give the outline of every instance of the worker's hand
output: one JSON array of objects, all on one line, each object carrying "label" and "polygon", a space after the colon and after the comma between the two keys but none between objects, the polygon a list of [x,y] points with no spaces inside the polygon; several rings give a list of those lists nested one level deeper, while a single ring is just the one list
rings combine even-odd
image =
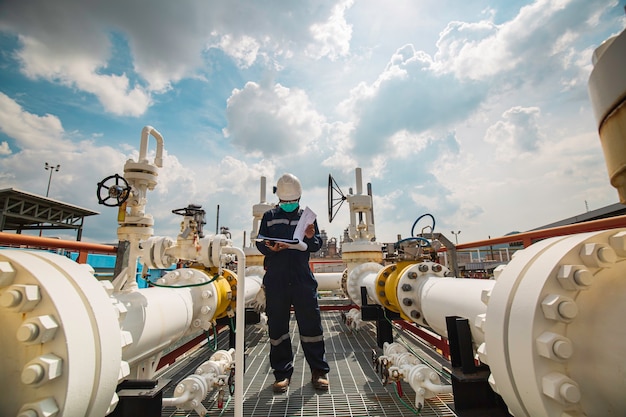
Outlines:
[{"label": "worker's hand", "polygon": [[315,234],[315,229],[314,224],[310,224],[306,227],[305,232],[305,236],[308,238],[313,238]]},{"label": "worker's hand", "polygon": [[280,251],[288,247],[286,243],[272,241],[266,240],[265,245],[273,251],[276,252]]}]

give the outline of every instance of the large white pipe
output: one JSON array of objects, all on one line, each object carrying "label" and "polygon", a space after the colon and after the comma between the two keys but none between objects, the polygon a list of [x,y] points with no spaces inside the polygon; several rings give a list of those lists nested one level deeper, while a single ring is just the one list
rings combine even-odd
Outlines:
[{"label": "large white pipe", "polygon": [[[446,316],[457,316],[474,319],[486,313],[487,307],[482,300],[483,294],[490,292],[497,281],[492,280],[436,277],[429,277],[421,280],[417,285],[417,298],[410,297],[409,292],[402,291],[401,284],[399,291],[402,297],[399,301],[402,308],[408,312],[407,316],[411,318],[411,311],[421,311],[422,318],[413,321],[428,326],[440,335],[447,337]],[[473,341],[477,346],[483,342],[484,334],[475,327],[471,325]],[[417,300],[415,304],[408,306],[404,305],[404,300]]]},{"label": "large white pipe", "polygon": [[[244,300],[246,305],[252,302],[258,295],[262,288],[263,272],[264,272],[262,267],[248,267],[246,270],[246,274],[244,278],[246,280],[245,289],[245,296]],[[238,275],[238,280],[240,279]]]},{"label": "large white pipe", "polygon": [[339,272],[334,272],[330,273],[314,273],[314,277],[318,283],[318,291],[331,291],[341,289],[341,284],[343,273]]},{"label": "large white pipe", "polygon": [[[121,323],[122,329],[132,337],[132,342],[124,348],[122,358],[129,363],[131,369],[141,361],[159,354],[173,342],[180,339],[190,328],[194,317],[192,292],[191,288],[149,288],[114,294],[116,300],[126,306],[127,310]],[[152,369],[147,369],[145,374],[139,368],[133,378],[150,378]]]}]

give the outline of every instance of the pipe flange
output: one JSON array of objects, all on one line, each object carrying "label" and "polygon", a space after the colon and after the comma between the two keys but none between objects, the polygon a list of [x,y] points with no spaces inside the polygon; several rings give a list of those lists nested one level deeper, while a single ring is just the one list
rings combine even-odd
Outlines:
[{"label": "pipe flange", "polygon": [[0,250],[2,276],[0,288],[0,326],[9,336],[0,340],[0,372],[7,377],[1,381],[0,415],[10,415],[62,408],[64,415],[105,415],[116,399],[115,393],[121,364],[121,334],[116,313],[107,292],[88,269],[63,256],[47,252]]},{"label": "pipe flange", "polygon": [[422,279],[433,277],[438,278],[444,278],[449,274],[450,270],[441,264],[428,261],[408,265],[402,270],[396,286],[398,307],[401,315],[404,319],[424,326],[428,325],[425,321],[423,314],[420,298],[420,288],[423,283]]},{"label": "pipe flange", "polygon": [[517,416],[548,416],[566,413],[590,415],[604,415],[619,414],[626,409],[626,399],[623,395],[624,381],[624,370],[607,351],[626,352],[626,340],[615,330],[624,326],[621,322],[626,314],[626,252],[626,233],[622,230],[610,230],[548,239],[537,243],[518,253],[501,273],[489,297],[485,298],[487,309],[484,325],[486,343],[479,349],[490,366],[492,374],[490,379],[496,390],[504,399],[512,413]]},{"label": "pipe flange", "polygon": [[222,301],[216,286],[217,281],[206,272],[196,268],[181,268],[167,273],[157,281],[157,285],[175,288],[190,287],[192,296],[197,301],[193,303],[194,308],[192,324],[194,328],[199,329],[207,330],[212,327],[214,318],[219,310],[219,306]]},{"label": "pipe flange", "polygon": [[[347,280],[347,293],[352,302],[359,306],[362,306],[361,297],[361,291],[360,287],[363,285],[363,278],[370,274],[377,274],[384,267],[380,264],[372,262],[367,262],[356,267],[349,272]],[[368,294],[368,297],[373,301],[380,304],[377,294]]]}]

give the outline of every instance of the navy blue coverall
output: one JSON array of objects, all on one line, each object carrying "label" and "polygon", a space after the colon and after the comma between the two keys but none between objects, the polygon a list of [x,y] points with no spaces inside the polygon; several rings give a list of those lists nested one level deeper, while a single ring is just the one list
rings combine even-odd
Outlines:
[{"label": "navy blue coverall", "polygon": [[[315,235],[311,238],[304,237],[304,241],[308,246],[306,252],[290,248],[275,252],[269,249],[262,241],[256,242],[256,246],[265,256],[264,265],[266,270],[263,281],[266,298],[266,309],[271,347],[270,348],[270,361],[276,380],[291,378],[293,371],[293,354],[289,328],[291,306],[293,305],[300,336],[301,345],[306,359],[311,370],[319,370],[327,373],[330,369],[325,357],[325,350],[317,290],[318,284],[310,270],[309,261],[310,253],[316,252],[321,248],[322,242],[316,221],[315,225]],[[260,235],[277,238],[291,239],[302,212],[301,208],[290,213],[276,207],[264,213],[259,230]]]}]

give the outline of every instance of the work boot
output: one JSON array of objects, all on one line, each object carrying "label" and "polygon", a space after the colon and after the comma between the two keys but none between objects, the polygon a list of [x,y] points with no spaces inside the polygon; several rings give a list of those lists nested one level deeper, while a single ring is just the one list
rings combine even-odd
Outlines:
[{"label": "work boot", "polygon": [[290,378],[283,378],[285,379],[275,381],[272,387],[274,393],[285,393],[287,390],[290,382]]},{"label": "work boot", "polygon": [[329,386],[329,382],[326,375],[326,372],[322,370],[313,370],[312,373],[312,379],[311,379],[313,387],[317,390],[328,390]]}]

